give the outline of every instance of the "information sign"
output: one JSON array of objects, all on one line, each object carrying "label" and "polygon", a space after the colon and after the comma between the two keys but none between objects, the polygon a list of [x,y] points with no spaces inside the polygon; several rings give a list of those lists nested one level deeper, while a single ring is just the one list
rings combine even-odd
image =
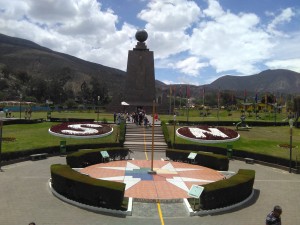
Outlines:
[{"label": "information sign", "polygon": [[107,151],[102,151],[100,152],[103,158],[109,158],[109,155]]},{"label": "information sign", "polygon": [[195,158],[197,155],[197,153],[192,153],[194,152],[191,153],[188,155],[188,159],[195,159]]},{"label": "information sign", "polygon": [[188,194],[189,196],[195,198],[199,198],[204,189],[204,187],[197,185],[192,185],[192,186],[189,191]]}]

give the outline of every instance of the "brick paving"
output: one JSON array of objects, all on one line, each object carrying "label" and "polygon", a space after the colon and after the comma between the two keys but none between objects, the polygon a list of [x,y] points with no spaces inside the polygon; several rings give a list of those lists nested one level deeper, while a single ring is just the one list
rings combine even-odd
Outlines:
[{"label": "brick paving", "polygon": [[[4,171],[0,173],[0,224],[14,225],[27,224],[31,221],[36,221],[37,225],[46,224],[73,225],[120,224],[124,225],[128,224],[132,225],[145,224],[161,224],[157,210],[157,204],[153,203],[142,203],[146,206],[142,207],[137,202],[133,209],[133,216],[128,216],[124,218],[108,215],[104,215],[91,212],[81,209],[63,202],[52,195],[47,183],[50,176],[50,164],[59,163],[65,164],[65,157],[51,157],[45,160],[33,161],[27,161],[6,166],[2,166]],[[227,225],[241,225],[239,224],[251,225],[264,224],[265,217],[275,204],[281,205],[283,209],[282,219],[284,224],[300,224],[300,217],[299,213],[300,209],[300,175],[296,174],[290,174],[286,171],[257,164],[250,165],[238,160],[234,160],[230,162],[230,171],[236,171],[241,168],[256,170],[256,178],[254,186],[255,190],[255,198],[245,205],[233,210],[215,215],[210,215],[199,217],[190,217],[186,216],[184,209],[179,203],[174,204],[168,203],[161,203],[162,214],[164,219],[164,224],[180,225],[184,224]]]},{"label": "brick paving", "polygon": [[193,184],[200,185],[217,181],[225,178],[220,173],[214,170],[200,166],[185,163],[164,161],[155,160],[153,163],[153,167],[157,174],[152,175],[148,173],[151,167],[151,161],[147,160],[131,160],[129,161],[114,161],[107,163],[93,165],[79,170],[79,172],[86,174],[97,179],[112,180],[126,183],[125,196],[134,198],[158,200],[159,199],[172,199],[189,198],[187,192]]},{"label": "brick paving", "polygon": [[[101,214],[88,211],[63,202],[52,195],[48,185],[48,181],[50,177],[50,165],[57,163],[66,164],[65,157],[57,157],[34,161],[26,161],[1,167],[4,172],[0,172],[0,224],[13,225],[27,224],[33,220],[38,225],[115,225],[119,224],[126,225],[159,225],[163,224],[168,225],[181,225],[185,224],[194,225],[250,225],[265,224],[265,218],[275,204],[281,205],[283,209],[282,222],[285,225],[293,225],[300,224],[300,174],[291,174],[284,170],[256,164],[247,164],[244,162],[236,160],[231,160],[229,171],[237,172],[240,169],[253,169],[257,172],[254,185],[255,195],[253,199],[245,204],[233,210],[227,211],[213,215],[188,217],[184,206],[180,202],[172,203],[159,203],[163,218],[163,223],[159,216],[158,207],[158,203],[133,202],[133,216],[121,217]],[[139,160],[150,159],[149,146],[138,144],[139,145],[127,147],[137,147],[131,157]],[[157,149],[154,156],[155,161],[166,157],[163,149]],[[147,141],[148,135],[144,135],[143,141]],[[185,176],[191,175],[193,172],[186,172]],[[161,179],[157,176],[156,180]],[[165,188],[162,185],[160,189]],[[119,162],[120,165],[124,162]]]}]

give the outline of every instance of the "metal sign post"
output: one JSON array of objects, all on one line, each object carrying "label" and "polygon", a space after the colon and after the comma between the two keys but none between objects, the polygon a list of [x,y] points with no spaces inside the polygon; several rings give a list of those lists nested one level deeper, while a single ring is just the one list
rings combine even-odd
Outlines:
[{"label": "metal sign post", "polygon": [[190,162],[194,164],[195,163],[195,159],[197,155],[197,153],[192,152],[188,155],[188,159],[189,159],[192,161]]},{"label": "metal sign post", "polygon": [[204,189],[204,187],[197,185],[192,185],[192,186],[188,193],[189,196],[194,198],[194,204],[193,208],[195,209],[195,202],[196,198],[199,199],[199,209],[200,207],[200,197]]}]

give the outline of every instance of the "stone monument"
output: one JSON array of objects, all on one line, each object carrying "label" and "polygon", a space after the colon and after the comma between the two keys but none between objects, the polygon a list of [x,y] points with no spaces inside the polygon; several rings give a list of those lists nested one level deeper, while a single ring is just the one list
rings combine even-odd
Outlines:
[{"label": "stone monument", "polygon": [[154,56],[153,51],[149,51],[145,43],[148,37],[147,31],[143,30],[138,30],[135,36],[137,40],[137,44],[133,50],[129,50],[128,55],[127,70],[127,74],[125,83],[124,96],[124,101],[129,104],[130,108],[137,107],[144,108],[148,108],[153,105],[153,100],[155,100],[155,83],[154,60]]}]

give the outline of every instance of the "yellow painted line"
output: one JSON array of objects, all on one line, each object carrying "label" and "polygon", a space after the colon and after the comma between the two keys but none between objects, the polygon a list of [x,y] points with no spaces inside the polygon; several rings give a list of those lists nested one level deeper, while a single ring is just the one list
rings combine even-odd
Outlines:
[{"label": "yellow painted line", "polygon": [[158,211],[160,219],[162,225],[164,225],[164,221],[161,209],[159,201],[158,200],[157,205]]},{"label": "yellow painted line", "polygon": [[146,159],[147,160],[148,160],[147,149],[146,145],[146,141],[145,128],[143,128],[144,140],[144,151]]}]

